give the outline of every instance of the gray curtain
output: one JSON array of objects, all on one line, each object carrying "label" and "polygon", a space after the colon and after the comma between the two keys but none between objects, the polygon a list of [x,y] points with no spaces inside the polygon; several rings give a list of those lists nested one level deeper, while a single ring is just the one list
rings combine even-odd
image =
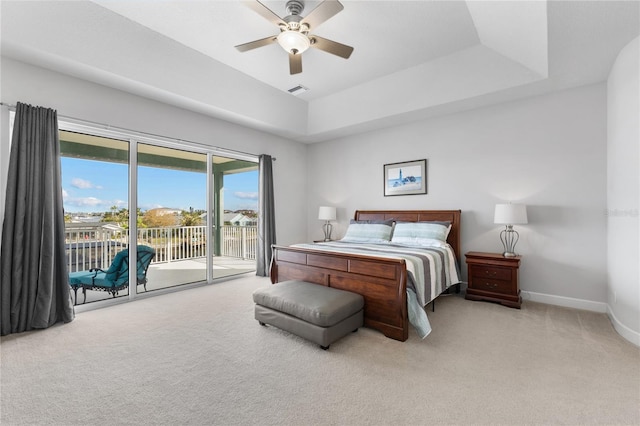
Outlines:
[{"label": "gray curtain", "polygon": [[16,111],[9,164],[4,221],[2,230],[0,298],[0,331],[2,335],[49,327],[58,322],[68,322],[75,319],[65,260],[64,234],[65,230],[62,196],[60,158],[57,115],[55,110],[18,103]]},{"label": "gray curtain", "polygon": [[272,254],[272,244],[276,244],[275,215],[272,164],[272,158],[268,155],[260,155],[259,160],[259,191],[258,224],[258,240],[256,270],[256,276],[269,276],[269,272]]}]

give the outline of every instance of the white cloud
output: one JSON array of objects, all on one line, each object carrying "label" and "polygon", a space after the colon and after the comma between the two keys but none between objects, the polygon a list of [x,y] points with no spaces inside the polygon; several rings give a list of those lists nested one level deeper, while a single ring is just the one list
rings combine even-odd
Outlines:
[{"label": "white cloud", "polygon": [[71,182],[71,185],[76,188],[81,189],[102,189],[102,187],[97,185],[95,185],[91,182],[87,180],[79,178],[73,178]]},{"label": "white cloud", "polygon": [[144,204],[138,206],[142,211],[146,211],[158,208],[164,208],[166,207],[160,204]]},{"label": "white cloud", "polygon": [[258,199],[258,192],[241,192],[237,191],[239,192],[234,192],[234,196],[241,199],[245,199],[256,200]]},{"label": "white cloud", "polygon": [[92,207],[101,205],[105,205],[105,201],[99,199],[94,197],[79,197],[81,198],[76,198],[72,200],[71,199],[71,204],[79,206],[92,206]]},{"label": "white cloud", "polygon": [[92,207],[104,205],[108,204],[104,201],[94,197],[67,197],[63,200],[66,206],[82,207]]}]

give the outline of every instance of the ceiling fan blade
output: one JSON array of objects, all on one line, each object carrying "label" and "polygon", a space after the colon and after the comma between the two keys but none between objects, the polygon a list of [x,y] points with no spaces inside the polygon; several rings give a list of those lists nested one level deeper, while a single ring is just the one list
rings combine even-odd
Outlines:
[{"label": "ceiling fan blade", "polygon": [[319,49],[331,54],[339,56],[345,59],[349,58],[354,49],[353,47],[346,45],[327,39],[314,35],[308,37],[312,40],[311,47]]},{"label": "ceiling fan blade", "polygon": [[302,19],[301,23],[308,25],[311,30],[313,30],[321,24],[335,15],[344,9],[344,7],[339,1],[335,0],[326,0],[321,3],[306,16]]},{"label": "ceiling fan blade", "polygon": [[244,5],[245,4],[254,11],[259,14],[263,17],[277,26],[286,25],[285,21],[284,21],[275,13],[268,8],[263,4],[257,0],[252,0],[250,1],[243,1]]},{"label": "ceiling fan blade", "polygon": [[235,48],[241,52],[243,52],[271,44],[277,41],[277,36],[272,36],[235,46]]},{"label": "ceiling fan blade", "polygon": [[302,72],[302,55],[298,53],[297,54],[291,53],[289,53],[289,57],[290,73],[292,75],[297,74]]}]

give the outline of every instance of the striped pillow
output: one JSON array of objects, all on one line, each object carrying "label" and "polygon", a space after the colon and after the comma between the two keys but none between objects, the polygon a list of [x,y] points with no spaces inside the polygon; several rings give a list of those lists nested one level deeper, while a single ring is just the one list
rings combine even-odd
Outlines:
[{"label": "striped pillow", "polygon": [[451,228],[450,222],[432,222],[396,222],[391,243],[441,247],[447,245],[446,240]]},{"label": "striped pillow", "polygon": [[375,243],[388,242],[390,241],[393,227],[393,221],[358,221],[352,220],[342,241],[349,242]]}]

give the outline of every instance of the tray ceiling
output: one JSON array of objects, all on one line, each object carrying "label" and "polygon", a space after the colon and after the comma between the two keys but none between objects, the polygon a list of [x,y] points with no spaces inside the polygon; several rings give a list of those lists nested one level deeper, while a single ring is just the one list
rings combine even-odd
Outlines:
[{"label": "tray ceiling", "polygon": [[[117,0],[74,1],[1,1],[2,26],[2,54],[6,56],[202,113],[304,142],[318,141],[460,110],[603,81],[620,49],[639,34],[640,11],[638,2],[545,1],[342,1],[344,9],[313,32],[356,48],[348,61],[312,48],[303,54],[303,73],[289,76],[287,54],[276,44],[240,54],[233,46],[277,33],[277,28],[239,1]],[[285,1],[264,1],[265,5],[281,16],[286,15]],[[310,89],[294,97],[287,90],[300,84]],[[303,16],[320,2],[307,0]]]}]

